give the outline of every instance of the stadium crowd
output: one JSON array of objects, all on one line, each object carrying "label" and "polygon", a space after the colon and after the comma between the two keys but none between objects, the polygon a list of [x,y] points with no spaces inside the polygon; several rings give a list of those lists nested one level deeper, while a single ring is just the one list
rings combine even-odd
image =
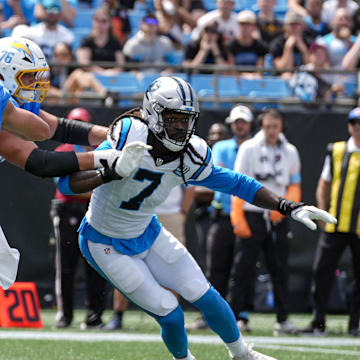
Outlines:
[{"label": "stadium crowd", "polygon": [[[53,86],[48,98],[53,100],[66,93],[71,99],[88,91],[104,99],[112,95],[141,93],[159,73],[166,74],[174,72],[191,82],[200,95],[208,95],[206,81],[211,84],[213,68],[204,65],[234,66],[216,73],[225,77],[219,83],[220,90],[226,88],[230,96],[251,94],[247,87],[240,90],[250,80],[264,79],[269,81],[270,91],[277,91],[280,96],[298,96],[303,102],[340,97],[352,97],[355,93],[357,80],[355,74],[358,64],[360,48],[359,32],[360,26],[360,13],[359,4],[352,0],[309,0],[305,1],[261,0],[149,0],[99,0],[95,1],[67,0],[22,0],[18,2],[2,0],[1,27],[2,36],[24,36],[36,42],[45,53],[48,61],[57,63],[52,72]],[[113,64],[105,67],[92,64],[92,62],[109,62]],[[127,63],[144,63],[141,67],[130,68]],[[336,73],[325,72],[332,69],[340,71]],[[355,71],[351,75],[342,71]],[[271,72],[261,71],[264,67]],[[287,89],[281,92],[278,87]]]}]

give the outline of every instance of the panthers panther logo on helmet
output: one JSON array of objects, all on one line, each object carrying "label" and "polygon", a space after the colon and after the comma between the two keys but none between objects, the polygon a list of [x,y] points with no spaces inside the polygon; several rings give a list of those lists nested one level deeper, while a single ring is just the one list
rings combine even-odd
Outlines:
[{"label": "panthers panther logo on helmet", "polygon": [[50,83],[50,70],[46,60],[45,56],[39,46],[32,41],[21,37],[5,37],[0,40],[0,81],[10,93],[19,103],[30,102],[42,102],[46,96]]},{"label": "panthers panther logo on helmet", "polygon": [[[180,151],[187,145],[195,131],[196,122],[199,116],[199,106],[197,96],[195,92],[189,83],[182,79],[177,77],[165,76],[157,79],[150,85],[144,95],[143,104],[143,110],[145,118],[148,122],[149,128],[167,149],[175,152]],[[182,124],[181,128],[178,123]]]}]

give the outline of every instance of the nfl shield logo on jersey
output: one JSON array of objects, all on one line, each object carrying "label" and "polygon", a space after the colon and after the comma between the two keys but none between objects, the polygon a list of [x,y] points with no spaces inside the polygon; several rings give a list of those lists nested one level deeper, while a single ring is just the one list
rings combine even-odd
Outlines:
[{"label": "nfl shield logo on jersey", "polygon": [[164,160],[161,158],[157,158],[156,161],[156,166],[161,166],[163,164]]},{"label": "nfl shield logo on jersey", "polygon": [[109,248],[105,248],[104,251],[106,255],[109,255],[111,251],[111,249]]}]

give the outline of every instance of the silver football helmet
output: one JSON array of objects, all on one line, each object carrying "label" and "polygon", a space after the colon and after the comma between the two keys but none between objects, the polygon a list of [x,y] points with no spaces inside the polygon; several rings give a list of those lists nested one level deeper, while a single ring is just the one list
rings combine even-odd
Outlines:
[{"label": "silver football helmet", "polygon": [[187,144],[195,131],[196,121],[199,116],[199,106],[197,96],[195,92],[189,83],[182,79],[177,77],[165,76],[157,79],[149,86],[144,95],[143,104],[143,114],[149,125],[149,129],[153,132],[157,139],[161,141],[166,148],[174,152],[182,150]]},{"label": "silver football helmet", "polygon": [[25,38],[17,37],[5,37],[0,40],[0,82],[19,103],[30,102],[35,102],[39,103],[43,101],[46,96],[50,83],[50,70],[44,54],[38,45],[32,41]]}]

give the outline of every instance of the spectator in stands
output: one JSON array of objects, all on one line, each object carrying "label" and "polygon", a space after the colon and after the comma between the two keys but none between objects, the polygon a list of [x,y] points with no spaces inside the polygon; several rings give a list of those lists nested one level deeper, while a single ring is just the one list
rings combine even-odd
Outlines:
[{"label": "spectator in stands", "polygon": [[[263,67],[264,65],[264,57],[268,50],[266,44],[259,39],[259,33],[256,22],[256,14],[249,10],[244,10],[239,13],[237,18],[238,20],[238,37],[232,41],[229,45],[230,60],[229,61],[231,65],[239,65],[237,66],[245,65]],[[263,75],[258,73],[242,72],[242,74],[236,73],[236,75],[249,78],[260,77]]]},{"label": "spectator in stands", "polygon": [[[309,47],[311,44],[311,40],[304,36],[303,32],[304,28],[304,20],[302,16],[292,10],[291,10],[286,13],[284,21],[284,33],[275,38],[270,45],[270,51],[274,59],[274,64],[277,69],[289,69],[308,63],[309,59]],[[289,79],[291,77],[291,73],[283,73],[282,75],[285,79]]]},{"label": "spectator in stands", "polygon": [[[61,4],[60,21],[66,25],[72,27],[73,25],[73,21],[76,16],[77,12],[78,0],[60,0]],[[34,15],[37,21],[41,22],[46,20],[47,14],[46,7],[49,0],[37,0],[34,10]]]},{"label": "spectator in stands", "polygon": [[46,17],[44,21],[36,25],[29,27],[25,27],[19,24],[18,29],[14,27],[13,36],[22,36],[26,37],[38,44],[43,51],[48,61],[53,61],[53,53],[55,45],[60,42],[65,42],[71,45],[74,41],[74,33],[59,23],[61,10],[61,4],[60,0],[46,0],[43,4],[46,13]]},{"label": "spectator in stands", "polygon": [[261,38],[265,43],[269,44],[274,38],[283,33],[283,24],[280,20],[276,19],[274,9],[277,0],[257,0],[257,4],[259,8],[259,12],[257,16],[257,24],[260,32]]},{"label": "spectator in stands", "polygon": [[1,0],[1,10],[3,17],[2,21],[0,23],[0,31],[2,34],[2,36],[6,36],[10,35],[12,29],[20,24],[24,24],[31,25],[35,21],[34,12],[34,1],[28,0],[21,0],[17,1],[9,0]]},{"label": "spectator in stands", "polygon": [[65,83],[65,87],[66,91],[72,94],[79,95],[86,89],[93,91],[101,97],[105,97],[107,91],[93,74],[96,73],[107,75],[113,75],[122,71],[121,67],[124,63],[124,57],[122,53],[122,48],[120,42],[112,36],[111,17],[106,7],[100,7],[95,12],[93,16],[92,30],[89,36],[84,38],[76,53],[79,64],[83,65],[87,65],[93,62],[113,62],[114,66],[107,68],[97,65],[91,65],[87,67],[79,68],[72,72]]},{"label": "spectator in stands", "polygon": [[[347,10],[343,8],[340,8],[336,10],[334,18],[332,24],[332,32],[317,40],[318,43],[324,45],[327,49],[330,64],[332,68],[342,70],[342,61],[354,42],[356,41],[356,37],[351,34],[351,19],[349,14]],[[339,74],[334,79],[339,86],[345,82],[355,82],[356,80],[355,75],[343,75]]]},{"label": "spectator in stands", "polygon": [[309,14],[304,18],[306,26],[304,32],[305,36],[310,38],[313,42],[317,38],[328,34],[331,30],[327,23],[322,20],[321,16],[322,12],[323,4],[322,0],[306,0],[306,8]]},{"label": "spectator in stands", "polygon": [[[74,69],[74,67],[70,66],[53,65],[51,68],[51,85],[48,92],[47,98],[47,102],[52,101],[57,101],[58,99],[62,94],[62,90],[66,80],[69,75]],[[75,57],[69,44],[61,42],[56,44],[54,49],[53,58],[54,62],[60,64],[66,65],[75,61]]]},{"label": "spectator in stands", "polygon": [[[293,89],[295,95],[305,102],[314,102],[318,99],[331,99],[343,93],[344,87],[341,85],[336,84],[334,77],[337,75],[326,73],[322,73],[321,70],[325,70],[332,69],[327,54],[327,50],[325,46],[314,42],[310,47],[309,52],[310,54],[309,59],[309,63],[300,67],[299,71],[295,72],[289,82],[290,85]],[[311,73],[307,72],[309,69]]]},{"label": "spectator in stands", "polygon": [[342,61],[342,67],[344,70],[351,71],[356,69],[359,68],[360,50],[360,34],[357,36],[355,41],[344,57]]},{"label": "spectator in stands", "polygon": [[[198,40],[192,41],[185,47],[185,59],[183,63],[183,66],[190,69],[191,68],[195,70],[199,65],[205,64],[214,65],[212,64],[224,65],[229,64],[229,60],[228,51],[224,44],[222,34],[218,30],[218,26],[216,22],[208,25],[202,30],[200,38]],[[205,70],[199,70],[200,73],[210,73],[213,71]]]},{"label": "spectator in stands", "polygon": [[333,21],[335,17],[335,13],[340,9],[345,9],[348,13],[350,17],[352,16],[359,7],[359,5],[357,1],[351,0],[327,0],[323,2],[322,16],[322,20],[326,22],[329,26],[332,25]]},{"label": "spectator in stands", "polygon": [[197,22],[197,20],[207,12],[203,2],[202,0],[181,0],[181,5],[190,13],[192,18]]},{"label": "spectator in stands", "polygon": [[[155,15],[151,13],[144,16],[141,22],[139,31],[125,43],[123,51],[127,61],[132,62],[139,62],[157,64],[171,63],[174,61],[172,53],[174,50],[170,40],[166,37],[158,34],[158,21]],[[153,68],[146,68],[147,71],[153,71]],[[142,68],[141,70],[146,70]]]},{"label": "spectator in stands", "polygon": [[192,17],[190,13],[183,7],[179,4],[178,0],[154,0],[154,3],[156,11],[156,16],[159,22],[159,33],[168,37],[172,42],[173,46],[177,49],[182,49],[184,42],[184,25],[186,24],[189,29],[194,29],[196,25],[196,21]]},{"label": "spectator in stands", "polygon": [[305,17],[306,16],[308,15],[307,9],[305,7],[305,0],[288,0],[288,6],[289,10],[292,10]]},{"label": "spectator in stands", "polygon": [[134,7],[135,0],[105,0],[103,4],[107,7],[111,17],[112,25],[112,30],[113,36],[117,38],[123,46],[128,38],[131,32],[131,25],[128,16],[128,11]]},{"label": "spectator in stands", "polygon": [[354,12],[352,19],[352,35],[357,36],[360,32],[360,8]]},{"label": "spectator in stands", "polygon": [[197,25],[192,34],[192,39],[194,40],[199,39],[201,31],[209,24],[212,24],[215,20],[218,24],[218,30],[222,33],[226,45],[230,43],[232,40],[238,36],[237,15],[233,10],[234,9],[235,1],[233,0],[217,0],[217,9],[209,12],[198,19]]},{"label": "spectator in stands", "polygon": [[114,62],[117,66],[111,68],[105,69],[99,66],[91,66],[90,70],[94,72],[98,72],[111,74],[119,72],[121,67],[124,63],[124,57],[122,51],[122,47],[119,41],[112,35],[111,16],[106,7],[100,7],[95,12],[93,16],[92,27],[90,35],[84,38],[76,52],[78,62],[83,65],[89,64],[92,62]]},{"label": "spectator in stands", "polygon": [[323,45],[317,43],[313,43],[309,49],[310,53],[309,63],[305,65],[305,69],[315,71],[312,75],[316,78],[318,83],[317,90],[317,97],[320,98],[330,99],[334,96],[341,95],[344,90],[343,84],[336,84],[335,74],[323,73],[319,72],[319,70],[324,70],[331,69],[331,65],[328,56],[327,52],[327,48]]}]

